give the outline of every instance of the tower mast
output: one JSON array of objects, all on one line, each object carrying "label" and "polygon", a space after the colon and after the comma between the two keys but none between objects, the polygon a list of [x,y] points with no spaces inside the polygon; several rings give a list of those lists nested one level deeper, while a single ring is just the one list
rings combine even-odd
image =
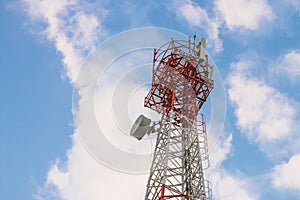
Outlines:
[{"label": "tower mast", "polygon": [[[168,199],[177,200],[206,200],[211,198],[211,191],[204,178],[203,170],[209,166],[207,146],[206,128],[203,114],[198,117],[198,113],[209,95],[214,86],[213,75],[213,67],[208,64],[208,57],[205,53],[205,40],[203,37],[199,43],[196,42],[196,35],[191,41],[190,36],[187,41],[183,40],[172,40],[165,44],[157,50],[154,48],[154,53],[152,73],[152,86],[148,94],[145,98],[144,106],[149,108],[161,114],[161,118],[157,132],[157,138],[145,196],[145,200],[164,200]],[[201,119],[198,122],[197,118]]]}]

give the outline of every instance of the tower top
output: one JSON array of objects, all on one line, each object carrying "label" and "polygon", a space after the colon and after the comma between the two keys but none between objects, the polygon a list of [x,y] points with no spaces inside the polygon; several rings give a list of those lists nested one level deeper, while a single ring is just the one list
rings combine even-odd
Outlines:
[{"label": "tower top", "polygon": [[195,35],[192,42],[190,37],[186,40],[174,40],[172,37],[171,41],[164,44],[158,49],[154,49],[152,80],[152,87],[145,99],[144,105],[164,115],[168,115],[170,111],[174,111],[175,115],[183,115],[190,119],[196,119],[198,112],[206,100],[214,86],[214,82],[212,78],[213,71],[213,67],[209,65],[208,55],[205,53],[206,41],[202,37],[200,42],[196,42],[196,37]]}]

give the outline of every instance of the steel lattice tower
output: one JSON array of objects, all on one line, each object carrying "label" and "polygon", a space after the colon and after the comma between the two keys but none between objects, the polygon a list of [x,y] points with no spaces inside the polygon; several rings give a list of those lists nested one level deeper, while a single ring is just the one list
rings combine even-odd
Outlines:
[{"label": "steel lattice tower", "polygon": [[213,73],[213,67],[208,64],[208,57],[205,53],[205,39],[202,38],[200,43],[196,43],[196,35],[191,42],[190,36],[187,41],[181,40],[172,40],[165,44],[158,50],[154,49],[153,67],[152,76],[152,87],[145,99],[144,106],[154,110],[163,115],[158,125],[157,131],[157,139],[151,168],[146,191],[145,200],[163,200],[168,199],[181,200],[185,199],[192,200],[205,200],[211,198],[211,191],[207,183],[204,178],[203,170],[209,166],[207,146],[206,128],[203,115],[200,115],[200,121],[197,120],[198,113],[213,88],[214,83],[212,79]]}]

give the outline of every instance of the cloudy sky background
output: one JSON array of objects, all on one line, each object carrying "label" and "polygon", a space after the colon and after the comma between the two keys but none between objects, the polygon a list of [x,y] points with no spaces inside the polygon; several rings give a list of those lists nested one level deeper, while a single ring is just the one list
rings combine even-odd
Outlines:
[{"label": "cloudy sky background", "polygon": [[[219,69],[225,86],[226,98],[226,116],[221,136],[210,153],[211,168],[205,173],[212,184],[213,198],[222,200],[231,199],[299,199],[300,193],[300,118],[299,114],[300,108],[300,2],[296,0],[271,1],[261,0],[167,1],[163,2],[155,1],[90,1],[68,0],[57,1],[43,0],[23,0],[19,1],[1,1],[0,12],[1,31],[0,38],[1,93],[0,138],[0,199],[36,199],[40,200],[57,199],[71,200],[94,199],[143,199],[148,174],[126,173],[114,170],[100,163],[91,155],[80,141],[78,131],[88,133],[94,130],[88,125],[90,112],[87,108],[92,102],[86,97],[94,93],[92,85],[96,75],[97,66],[91,68],[91,71],[80,71],[80,67],[84,64],[89,53],[105,40],[116,34],[133,28],[154,27],[168,28],[189,35],[196,34],[207,38],[208,51]],[[94,111],[99,122],[106,125],[104,133],[111,143],[126,151],[133,153],[137,151],[148,152],[151,147],[150,139],[141,144],[121,134],[117,135],[116,121],[111,115],[110,105],[115,95],[126,96],[126,88],[120,88],[120,93],[110,93],[115,87],[114,83],[132,71],[131,66],[145,66],[138,68],[137,75],[141,73],[147,78],[151,72],[146,70],[152,58],[152,52],[148,49],[133,53],[118,60],[111,66],[95,94],[96,103]],[[126,130],[140,111],[156,117],[138,105],[147,91],[144,80],[127,81],[125,77],[124,84],[134,91],[128,105],[129,122],[120,126]],[[73,87],[77,91],[79,98],[77,106],[72,108]],[[219,133],[211,132],[209,141],[215,141]],[[83,74],[84,79],[78,80],[78,74]],[[117,68],[119,63],[123,64],[122,70]]]}]

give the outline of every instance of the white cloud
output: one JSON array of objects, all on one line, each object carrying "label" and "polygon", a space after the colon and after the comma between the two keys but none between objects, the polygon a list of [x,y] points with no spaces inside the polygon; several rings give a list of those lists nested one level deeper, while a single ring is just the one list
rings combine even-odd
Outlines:
[{"label": "white cloud", "polygon": [[215,191],[214,194],[214,199],[219,200],[229,200],[233,199],[248,200],[253,200],[258,199],[255,193],[253,193],[253,189],[251,189],[251,184],[244,178],[237,176],[239,175],[234,175],[230,174],[225,170],[222,168],[217,171],[214,172],[212,176],[210,176],[212,182],[214,186],[213,190]]},{"label": "white cloud", "polygon": [[264,20],[268,21],[272,21],[275,16],[273,12],[271,7],[266,0],[215,0],[215,5],[216,9],[221,15],[224,19],[226,24],[229,29],[244,29],[255,30],[259,28],[259,24]]},{"label": "white cloud", "polygon": [[237,121],[237,125],[241,132],[247,136],[250,140],[258,143],[263,151],[269,155],[274,156],[275,152],[285,154],[295,151],[292,145],[285,148],[281,148],[284,144],[292,142],[290,138],[295,138],[296,131],[295,126],[297,123],[296,109],[294,105],[294,101],[287,96],[276,89],[266,84],[264,80],[258,77],[253,77],[249,68],[253,68],[255,64],[248,60],[243,59],[235,63],[232,63],[230,74],[228,78],[229,90],[228,89],[229,99],[233,104]]},{"label": "white cloud", "polygon": [[[21,0],[25,6],[25,10],[31,19],[40,21],[46,24],[46,28],[43,32],[47,37],[51,41],[55,44],[57,51],[61,53],[63,57],[63,63],[66,69],[67,76],[72,82],[75,80],[83,60],[87,53],[93,49],[99,37],[99,33],[101,32],[101,23],[96,15],[87,13],[77,0],[65,0],[57,1],[45,0],[41,1],[37,0]],[[105,15],[107,11],[102,10],[101,16]]]},{"label": "white cloud", "polygon": [[253,78],[252,80],[242,76],[234,76],[229,79],[230,88],[229,91],[229,98],[236,106],[235,112],[238,119],[238,125],[244,132],[248,132],[249,136],[254,137],[253,139],[260,141],[267,140],[277,140],[283,137],[290,135],[291,131],[290,127],[292,126],[294,113],[296,113],[289,103],[288,98],[273,88],[267,85],[263,81]]},{"label": "white cloud", "polygon": [[296,78],[300,77],[300,51],[298,50],[290,50],[289,52],[284,55],[279,59],[275,65],[276,65],[273,70],[274,70],[277,75],[284,73],[287,74],[290,79],[294,81]]},{"label": "white cloud", "polygon": [[288,162],[275,166],[272,176],[274,186],[278,188],[285,188],[294,189],[300,192],[300,170],[299,172],[300,164],[300,154],[295,154],[297,155],[292,156]]},{"label": "white cloud", "polygon": [[209,181],[211,182],[213,194],[213,199],[218,200],[227,200],[234,199],[249,200],[253,200],[257,199],[257,196],[253,194],[253,186],[251,189],[251,182],[246,178],[242,175],[238,173],[234,174],[229,173],[222,165],[222,162],[226,160],[230,155],[232,151],[232,133],[227,138],[223,138],[219,140],[217,144],[210,154],[211,166],[207,171],[207,176]]},{"label": "white cloud", "polygon": [[219,37],[219,28],[220,24],[219,23],[216,19],[212,19],[208,17],[207,11],[203,8],[197,5],[190,0],[180,1],[175,0],[173,2],[176,8],[176,13],[179,17],[183,17],[188,23],[189,25],[199,27],[206,31],[208,35],[208,39],[213,41],[214,43],[214,48],[216,52],[218,52],[222,51],[223,47],[222,46],[222,41]]},{"label": "white cloud", "polygon": [[[36,199],[43,200],[53,199],[53,197],[66,200],[80,200],[84,199],[95,200],[97,199],[128,200],[126,199],[135,200],[143,199],[147,180],[149,174],[127,174],[115,171],[100,164],[90,155],[82,145],[78,137],[75,133],[72,137],[73,144],[71,149],[67,152],[67,160],[64,164],[58,161],[50,168],[45,186],[36,197]],[[248,200],[258,199],[251,192],[250,181],[239,174],[231,174],[224,169],[221,164],[230,154],[231,148],[232,134],[227,137],[220,140],[211,153],[211,166],[206,173],[212,185],[213,198],[217,200],[237,199]],[[118,191],[116,194],[116,188]]]},{"label": "white cloud", "polygon": [[276,18],[272,8],[266,0],[214,0],[214,7],[210,13],[204,8],[198,5],[190,0],[181,1],[173,0],[174,8],[176,8],[176,13],[178,17],[185,19],[190,26],[202,28],[207,33],[208,37],[209,45],[211,45],[210,41],[213,41],[213,46],[216,52],[219,52],[223,50],[223,41],[219,38],[220,33],[220,29],[225,26],[230,30],[257,30],[261,27],[260,25],[265,22],[269,22]]},{"label": "white cloud", "polygon": [[148,175],[127,174],[115,171],[104,166],[96,161],[86,150],[83,146],[78,136],[75,133],[72,137],[73,143],[72,147],[67,154],[67,161],[64,163],[56,162],[49,170],[45,187],[40,192],[36,197],[36,199],[50,200],[54,197],[65,200],[81,200],[86,199],[90,200],[109,199],[116,200],[125,199],[143,199]]},{"label": "white cloud", "polygon": [[190,25],[195,26],[203,26],[207,23],[208,19],[207,11],[199,6],[195,5],[190,1],[186,1],[180,5],[178,9],[178,14],[182,15],[187,21]]},{"label": "white cloud", "polygon": [[[220,167],[223,161],[224,161],[230,156],[232,149],[232,143],[231,145],[232,139],[232,134],[231,134],[226,138],[222,137],[217,141],[216,145],[211,151],[209,157],[210,157],[210,161],[211,169],[215,169]],[[209,132],[208,141],[212,141],[217,139],[216,138],[212,139],[210,138],[212,137],[216,137],[210,133]],[[208,145],[210,145],[209,143]]]},{"label": "white cloud", "polygon": [[[129,61],[143,62],[147,56],[142,56],[138,54],[143,60],[134,59],[129,55],[117,59],[107,70],[105,74],[105,78],[99,80],[102,82],[97,89],[93,84],[97,82],[100,68],[106,67],[103,63],[92,60],[87,60],[76,84],[80,97],[78,104],[78,108],[74,111],[76,119],[76,134],[73,135],[73,143],[71,148],[67,154],[67,158],[64,163],[56,162],[50,169],[47,175],[47,181],[44,188],[38,193],[37,198],[44,199],[50,198],[51,194],[63,200],[102,199],[110,199],[114,200],[125,199],[142,199],[145,191],[148,174],[141,175],[130,173],[119,172],[104,166],[111,164],[109,161],[122,165],[117,167],[121,170],[126,171],[126,167],[122,168],[125,165],[142,165],[130,159],[126,159],[102,146],[101,139],[107,138],[115,148],[132,153],[131,159],[137,153],[149,151],[149,140],[140,142],[122,133],[121,129],[125,129],[132,124],[131,119],[126,119],[126,113],[122,113],[121,119],[120,128],[116,125],[120,120],[112,115],[120,113],[120,110],[115,111],[112,103],[113,98],[112,95],[119,95],[115,98],[116,104],[127,109],[127,100],[134,104],[135,99],[131,99],[125,98],[128,93],[139,86],[127,80],[133,77],[126,78],[126,72],[130,71],[129,69],[136,66],[135,63]],[[94,140],[97,150],[103,151],[101,155],[105,154],[107,160],[100,160],[97,153],[86,140]],[[104,137],[97,140],[94,138],[89,138],[91,133],[99,134],[102,130]],[[96,117],[99,121],[98,127],[91,123]],[[103,56],[100,52],[94,51],[97,58]],[[143,106],[142,100],[139,106],[135,106],[135,110]],[[89,109],[93,103],[95,103],[95,109]],[[90,96],[95,97],[95,102],[91,101]],[[120,89],[116,88],[119,80],[120,82]],[[143,87],[138,92],[144,93]],[[145,159],[144,164],[150,161]],[[133,75],[138,76],[134,70]],[[87,149],[83,148],[87,145]],[[113,47],[111,51],[115,50]],[[119,66],[122,66],[121,70]]]}]

